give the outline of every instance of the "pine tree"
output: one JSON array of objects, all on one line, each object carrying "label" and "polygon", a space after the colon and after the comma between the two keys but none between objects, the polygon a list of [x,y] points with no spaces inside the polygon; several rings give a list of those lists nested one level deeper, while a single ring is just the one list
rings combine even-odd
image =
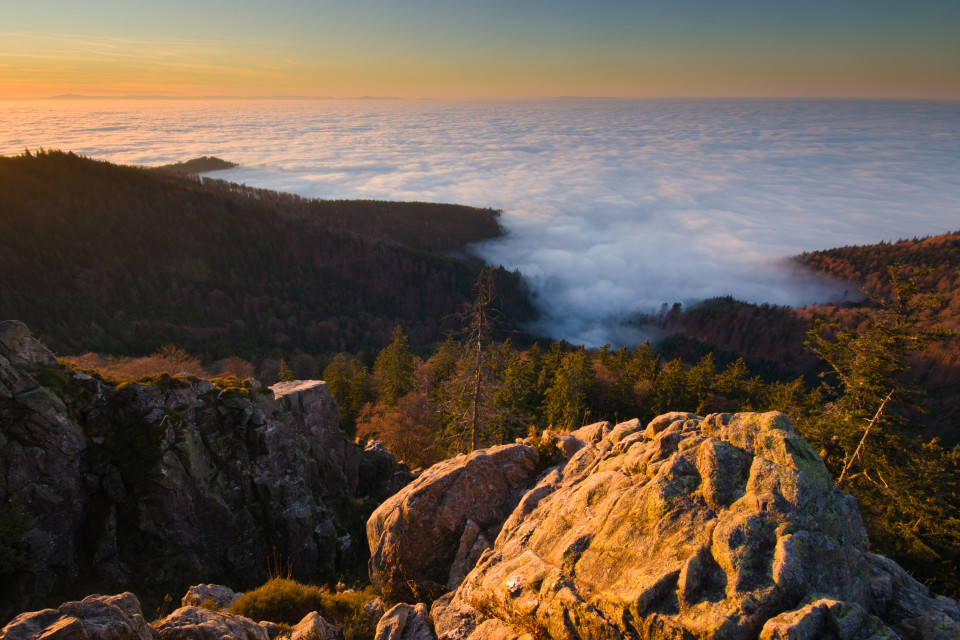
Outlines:
[{"label": "pine tree", "polygon": [[957,569],[960,564],[960,447],[948,451],[910,431],[910,412],[922,397],[905,379],[910,354],[956,333],[938,326],[941,298],[922,292],[917,282],[926,271],[894,265],[888,268],[889,294],[866,292],[873,306],[847,326],[818,322],[808,334],[806,345],[829,364],[825,390],[836,398],[821,413],[800,424],[801,435],[821,446],[825,462],[841,487],[857,498],[874,549],[891,557],[924,580],[952,594],[960,593]]},{"label": "pine tree", "polygon": [[563,431],[576,429],[585,424],[589,414],[588,393],[594,381],[594,374],[591,362],[585,349],[581,347],[579,350],[565,355],[545,395],[545,412],[550,423],[556,430]]},{"label": "pine tree", "polygon": [[409,339],[402,327],[397,326],[393,333],[391,343],[380,352],[376,359],[374,367],[374,380],[379,400],[388,407],[395,405],[399,398],[411,390],[414,385],[414,359],[409,344]]},{"label": "pine tree", "polygon": [[338,353],[327,367],[323,370],[323,377],[332,396],[336,399],[340,409],[341,417],[341,428],[348,433],[354,433],[356,425],[356,419],[362,407],[372,399],[369,374],[365,366],[356,359],[348,359],[344,353]]},{"label": "pine tree", "polygon": [[[893,264],[888,269],[890,293],[885,296],[869,291],[863,291],[873,303],[873,308],[860,314],[854,327],[843,327],[818,321],[809,332],[805,345],[828,364],[834,377],[832,388],[838,399],[835,404],[835,437],[845,454],[837,485],[842,485],[853,465],[864,458],[864,449],[871,434],[903,424],[903,413],[897,408],[915,405],[918,395],[916,389],[904,381],[902,375],[908,370],[908,355],[955,333],[935,324],[943,298],[921,292],[917,280],[930,271]],[[925,328],[920,322],[921,312],[931,312]]]},{"label": "pine tree", "polygon": [[499,315],[494,306],[496,295],[492,269],[488,267],[482,270],[475,283],[473,297],[461,313],[465,334],[456,371],[444,384],[442,405],[449,431],[459,435],[462,450],[472,451],[478,449],[488,426],[499,412],[495,400],[502,381],[503,365],[503,352],[491,347],[493,334]]},{"label": "pine tree", "polygon": [[292,369],[288,366],[284,359],[281,359],[280,361],[278,377],[280,382],[287,382],[297,380],[296,375]]}]

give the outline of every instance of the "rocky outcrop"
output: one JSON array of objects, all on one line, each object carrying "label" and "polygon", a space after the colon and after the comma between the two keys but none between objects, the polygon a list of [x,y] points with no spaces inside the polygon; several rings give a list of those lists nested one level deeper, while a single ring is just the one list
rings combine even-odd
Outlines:
[{"label": "rocky outcrop", "polygon": [[203,606],[207,607],[212,606],[220,610],[226,610],[242,595],[223,585],[209,584],[191,586],[181,600],[181,607],[192,606]]},{"label": "rocky outcrop", "polygon": [[328,622],[315,611],[307,614],[297,625],[292,628],[289,636],[289,640],[335,640],[342,635],[340,628]]},{"label": "rocky outcrop", "polygon": [[15,365],[57,365],[56,359],[51,352],[35,339],[31,335],[28,327],[22,322],[14,320],[0,321],[0,352],[11,363]]},{"label": "rocky outcrop", "polygon": [[451,578],[451,567],[460,559],[456,572],[457,584],[469,568],[462,566],[466,558],[477,559],[485,541],[495,539],[500,527],[535,476],[538,456],[535,448],[521,444],[496,447],[453,458],[436,464],[379,507],[367,521],[367,538],[371,552],[369,575],[373,584],[392,597],[403,598],[443,589]]},{"label": "rocky outcrop", "polygon": [[[245,617],[198,606],[184,606],[151,625],[143,619],[138,599],[131,592],[113,596],[90,596],[79,602],[68,602],[55,609],[21,614],[0,630],[0,640],[142,640],[270,640],[280,635],[282,631],[278,625],[268,622],[257,623]],[[343,636],[339,627],[328,622],[315,611],[308,614],[294,627],[287,627],[282,636],[288,640],[336,640]],[[203,595],[203,589],[192,588],[183,601]],[[211,590],[226,598],[224,587]],[[220,585],[202,585],[216,587]]]},{"label": "rocky outcrop", "polygon": [[[960,604],[931,594],[890,560],[868,553],[868,541],[855,500],[836,488],[817,454],[793,431],[789,418],[781,413],[696,415],[674,412],[657,418],[645,427],[636,421],[612,425],[594,425],[556,440],[556,446],[570,459],[547,471],[526,491],[502,526],[492,548],[484,552],[456,590],[434,602],[430,615],[441,640],[534,637],[573,639],[666,638],[900,638],[916,640],[959,636]],[[437,514],[419,506],[403,510],[409,530],[430,527]],[[417,491],[429,496],[432,468],[416,483]],[[388,563],[377,568],[382,575],[393,569]]]},{"label": "rocky outcrop", "polygon": [[59,608],[21,614],[0,630],[0,640],[35,640],[40,637],[61,640],[156,640],[156,634],[143,618],[137,598],[131,592],[114,596],[89,596],[81,601],[64,603]]},{"label": "rocky outcrop", "polygon": [[760,640],[816,640],[821,638],[830,637],[840,640],[895,640],[900,637],[888,627],[878,618],[870,615],[858,604],[820,598],[795,610],[783,613],[767,621],[760,634]]},{"label": "rocky outcrop", "polygon": [[[378,499],[413,477],[383,449],[356,444],[339,429],[339,410],[322,381],[301,381],[259,390],[259,384],[222,390],[205,380],[164,375],[145,382],[115,386],[58,365],[50,352],[32,338],[21,322],[0,324],[0,622],[45,600],[48,594],[133,590],[146,597],[181,592],[199,579],[242,586],[259,585],[271,554],[291,559],[294,576],[307,581],[334,579],[367,561],[362,524]],[[376,469],[376,477],[362,477],[362,469]]]},{"label": "rocky outcrop", "polygon": [[228,638],[232,640],[270,640],[266,628],[247,618],[210,610],[198,607],[188,606],[175,611],[154,626],[154,630],[158,640],[222,640]]},{"label": "rocky outcrop", "polygon": [[420,603],[415,606],[403,603],[399,603],[389,610],[379,621],[375,635],[375,640],[434,640],[435,636],[430,621],[429,610],[425,604]]},{"label": "rocky outcrop", "polygon": [[[32,339],[22,322],[0,322],[0,530],[15,532],[0,537],[0,555],[7,560],[0,563],[0,621],[33,604],[33,596],[53,591],[60,575],[78,575],[81,537],[87,515],[84,507],[88,494],[84,454],[88,449],[89,439],[58,395],[38,382],[25,368],[51,367],[52,355]],[[100,383],[90,377],[91,390],[94,394]],[[109,487],[114,477],[108,474],[103,479]],[[77,593],[91,593],[92,588]]]}]

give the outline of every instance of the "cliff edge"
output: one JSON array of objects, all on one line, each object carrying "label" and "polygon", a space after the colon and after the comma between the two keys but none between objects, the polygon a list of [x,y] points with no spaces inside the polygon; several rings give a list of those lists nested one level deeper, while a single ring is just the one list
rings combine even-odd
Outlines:
[{"label": "cliff edge", "polygon": [[361,573],[366,561],[363,524],[375,505],[412,478],[383,448],[355,443],[339,429],[339,409],[322,381],[296,381],[261,390],[257,383],[221,390],[205,379],[163,375],[141,382],[112,385],[88,374],[60,366],[48,350],[32,338],[23,322],[0,322],[0,619],[36,606],[53,604],[85,594],[132,590],[150,596],[181,592],[199,581],[251,586],[261,583],[269,557],[289,559],[294,576],[315,582]]}]

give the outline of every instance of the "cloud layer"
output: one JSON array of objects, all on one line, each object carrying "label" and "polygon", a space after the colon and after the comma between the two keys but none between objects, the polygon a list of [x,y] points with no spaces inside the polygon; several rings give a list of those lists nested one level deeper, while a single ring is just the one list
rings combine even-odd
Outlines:
[{"label": "cloud layer", "polygon": [[960,228],[960,103],[821,101],[644,101],[560,100],[510,103],[426,103],[363,101],[12,103],[0,107],[0,154],[18,153],[25,147],[60,148],[118,162],[156,164],[212,154],[245,165],[215,177],[322,198],[369,198],[452,202],[501,208],[508,237],[474,247],[485,260],[522,271],[534,284],[544,316],[542,330],[577,343],[628,342],[638,337],[618,329],[618,319],[669,304],[728,294],[747,301],[797,305],[826,300],[841,292],[791,269],[783,259],[801,251],[945,232]]}]

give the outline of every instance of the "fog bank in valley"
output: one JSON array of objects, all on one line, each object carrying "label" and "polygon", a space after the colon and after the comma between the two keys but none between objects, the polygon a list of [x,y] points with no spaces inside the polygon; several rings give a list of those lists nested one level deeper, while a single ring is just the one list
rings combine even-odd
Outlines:
[{"label": "fog bank in valley", "polygon": [[522,271],[533,285],[544,316],[539,330],[578,343],[630,342],[640,336],[617,329],[621,318],[677,302],[687,303],[727,294],[747,301],[797,305],[829,300],[844,294],[842,288],[794,271],[784,258],[806,250],[932,234],[956,229],[960,202],[960,103],[821,101],[641,101],[559,100],[509,103],[251,102],[79,105],[68,127],[27,106],[7,123],[14,126],[0,152],[15,153],[26,147],[62,148],[111,161],[156,164],[212,154],[243,165],[211,176],[313,197],[393,199],[454,202],[502,209],[507,236],[472,248],[486,261]]}]

